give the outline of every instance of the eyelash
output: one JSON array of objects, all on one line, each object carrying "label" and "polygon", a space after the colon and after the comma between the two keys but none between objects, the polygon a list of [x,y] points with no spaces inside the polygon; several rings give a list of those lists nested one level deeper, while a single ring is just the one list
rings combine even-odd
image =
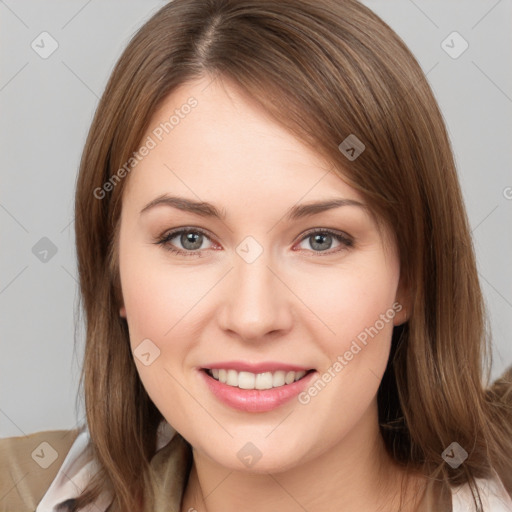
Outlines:
[{"label": "eyelash", "polygon": [[[186,256],[193,256],[202,257],[203,250],[191,251],[187,251],[174,248],[169,242],[178,235],[185,233],[190,233],[201,234],[210,240],[210,238],[206,232],[198,228],[181,228],[167,233],[153,242],[158,245],[162,245],[164,249],[174,254]],[[342,244],[340,247],[334,250],[322,251],[312,251],[313,255],[318,256],[328,256],[354,246],[354,242],[352,238],[344,234],[328,229],[317,229],[306,233],[299,242],[300,243],[316,234],[326,234],[331,236]]]}]

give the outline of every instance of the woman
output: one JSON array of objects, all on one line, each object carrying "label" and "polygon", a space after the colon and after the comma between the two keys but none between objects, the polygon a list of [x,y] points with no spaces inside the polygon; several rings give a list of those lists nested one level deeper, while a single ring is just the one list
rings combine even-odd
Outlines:
[{"label": "woman", "polygon": [[402,41],[383,21],[357,1],[174,0],[155,14],[133,38],[117,64],[98,107],[83,154],[76,190],[76,244],[87,337],[83,376],[88,423],[65,439],[59,451],[69,453],[39,489],[51,483],[36,511],[61,510],[227,511],[232,510],[455,510],[512,510],[511,369],[489,388],[489,343],[469,229],[447,134],[435,100],[422,71]]}]

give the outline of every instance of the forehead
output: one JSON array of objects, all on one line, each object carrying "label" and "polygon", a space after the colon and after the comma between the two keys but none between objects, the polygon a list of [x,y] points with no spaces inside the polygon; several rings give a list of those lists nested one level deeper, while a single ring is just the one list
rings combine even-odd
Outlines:
[{"label": "forehead", "polygon": [[221,201],[222,196],[229,193],[232,200],[234,194],[247,200],[276,199],[297,202],[303,197],[310,200],[334,196],[362,200],[358,192],[341,179],[339,170],[335,171],[333,166],[274,120],[254,101],[250,99],[227,79],[202,78],[182,85],[169,95],[152,117],[142,143],[152,147],[131,172],[127,194],[162,193],[162,189],[185,191],[189,194],[215,196]]}]

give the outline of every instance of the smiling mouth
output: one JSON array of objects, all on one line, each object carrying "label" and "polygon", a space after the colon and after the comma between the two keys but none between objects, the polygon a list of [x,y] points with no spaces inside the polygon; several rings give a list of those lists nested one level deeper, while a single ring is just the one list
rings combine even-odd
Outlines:
[{"label": "smiling mouth", "polygon": [[249,390],[264,390],[286,386],[302,379],[308,374],[315,371],[314,369],[297,371],[282,371],[282,370],[271,372],[255,373],[244,371],[238,371],[231,369],[213,369],[203,368],[202,370],[215,380],[232,387]]}]

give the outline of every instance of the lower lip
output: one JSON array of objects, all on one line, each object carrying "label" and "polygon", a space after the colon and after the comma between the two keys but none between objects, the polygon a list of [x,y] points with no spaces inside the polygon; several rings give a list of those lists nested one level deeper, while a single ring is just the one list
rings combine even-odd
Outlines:
[{"label": "lower lip", "polygon": [[265,412],[273,410],[289,401],[295,397],[307,387],[316,374],[316,371],[308,373],[301,379],[290,384],[274,388],[263,390],[248,390],[227,385],[218,381],[212,377],[204,370],[199,370],[206,384],[214,395],[223,403],[235,409],[247,412]]}]

